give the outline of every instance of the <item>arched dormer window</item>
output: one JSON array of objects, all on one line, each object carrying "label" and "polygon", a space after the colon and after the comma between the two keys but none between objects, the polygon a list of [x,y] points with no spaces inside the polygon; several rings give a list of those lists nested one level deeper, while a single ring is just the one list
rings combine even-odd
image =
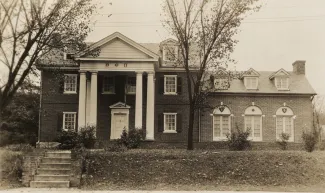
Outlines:
[{"label": "arched dormer window", "polygon": [[250,107],[246,108],[244,116],[245,122],[245,131],[249,131],[249,139],[255,141],[262,141],[262,112],[260,108],[256,106],[248,106]]},{"label": "arched dormer window", "polygon": [[293,142],[294,140],[294,114],[291,108],[284,106],[285,107],[280,107],[276,112],[276,140],[281,140],[281,137],[282,133],[285,133],[289,135],[289,140],[287,141]]},{"label": "arched dormer window", "polygon": [[223,105],[222,105],[218,107],[213,111],[213,140],[216,141],[225,140],[227,139],[227,135],[231,133],[231,112],[229,108]]}]

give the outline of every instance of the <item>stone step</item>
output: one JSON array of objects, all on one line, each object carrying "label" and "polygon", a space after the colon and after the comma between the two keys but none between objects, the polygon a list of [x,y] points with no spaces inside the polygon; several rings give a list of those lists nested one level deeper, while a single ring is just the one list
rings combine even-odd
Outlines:
[{"label": "stone step", "polygon": [[34,177],[34,181],[69,181],[69,177],[71,176],[68,175],[35,175]]},{"label": "stone step", "polygon": [[40,163],[39,166],[40,169],[70,169],[71,167],[71,163]]},{"label": "stone step", "polygon": [[71,170],[69,169],[55,169],[49,168],[51,169],[46,169],[38,168],[37,170],[37,174],[42,175],[69,175],[71,174]]},{"label": "stone step", "polygon": [[71,151],[53,151],[49,152],[46,152],[45,157],[58,158],[71,158]]},{"label": "stone step", "polygon": [[30,183],[30,187],[33,188],[69,188],[70,184],[70,182],[68,181],[31,181]]},{"label": "stone step", "polygon": [[51,157],[43,157],[41,161],[41,163],[71,163],[71,159],[69,158],[63,158],[59,157],[61,158]]}]

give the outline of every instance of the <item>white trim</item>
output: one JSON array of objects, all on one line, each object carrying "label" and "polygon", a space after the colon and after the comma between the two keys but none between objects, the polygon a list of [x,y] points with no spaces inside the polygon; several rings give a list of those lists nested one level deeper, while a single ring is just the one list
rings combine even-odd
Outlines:
[{"label": "white trim", "polygon": [[[164,75],[164,95],[177,95],[177,75]],[[166,77],[174,77],[175,79],[175,92],[166,92]]]},{"label": "white trim", "polygon": [[[279,90],[289,90],[289,77],[277,76],[279,77],[275,77],[275,87]],[[286,87],[283,87],[283,81],[284,83],[283,79],[286,79]],[[280,87],[276,86],[279,84],[277,84],[280,80]]]},{"label": "white trim", "polygon": [[74,125],[73,129],[75,132],[76,128],[76,114],[78,113],[74,112],[63,112],[63,121],[62,128],[64,131],[68,131],[68,129],[65,129],[65,118],[66,114],[73,114],[74,116]]},{"label": "white trim", "polygon": [[[259,78],[255,76],[247,76],[249,77],[244,77],[244,84],[247,90],[254,90],[258,89]],[[252,84],[253,79],[257,80],[256,81],[256,85],[254,87]],[[251,81],[251,85],[249,88],[248,81]]]},{"label": "white trim", "polygon": [[280,116],[276,116],[275,124],[276,126],[276,141],[280,141],[282,139],[280,139],[277,126],[278,126],[277,123],[278,118],[281,118],[282,120],[282,124],[283,128],[281,129],[282,131],[281,133],[284,133],[286,129],[286,126],[284,117],[289,117],[291,122],[291,131],[292,135],[290,136],[289,137],[288,143],[289,142],[294,142],[294,116],[292,115],[287,116],[283,115],[278,115]]},{"label": "white trim", "polygon": [[[177,133],[177,113],[163,113],[164,117],[164,129],[163,133]],[[166,115],[175,115],[175,130],[166,130]]]},{"label": "white trim", "polygon": [[158,59],[131,59],[125,58],[125,59],[109,58],[75,58],[75,60],[86,61],[115,61],[132,62],[158,62]]},{"label": "white trim", "polygon": [[[63,94],[77,94],[78,80],[78,75],[76,74],[64,74],[64,89]],[[75,79],[75,86],[74,90],[76,91],[66,91],[66,76],[74,77]]]},{"label": "white trim", "polygon": [[[115,115],[118,114],[125,114],[127,118],[126,129],[128,132],[129,128],[129,108],[112,108],[111,111],[111,128],[110,139],[117,139],[121,137],[116,135],[119,135],[122,133],[117,134],[116,131],[115,129],[114,131],[115,125]],[[120,101],[119,103],[121,103]],[[118,104],[117,102],[116,104]]]}]

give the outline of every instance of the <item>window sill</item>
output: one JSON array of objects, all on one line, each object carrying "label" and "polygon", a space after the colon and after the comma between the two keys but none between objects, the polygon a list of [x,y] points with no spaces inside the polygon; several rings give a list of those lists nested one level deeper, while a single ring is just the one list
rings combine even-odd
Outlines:
[{"label": "window sill", "polygon": [[171,130],[164,130],[163,133],[177,133],[177,131]]},{"label": "window sill", "polygon": [[107,95],[112,95],[117,93],[114,92],[103,92],[100,94]]},{"label": "window sill", "polygon": [[286,88],[277,88],[278,91],[290,91],[290,89]]},{"label": "window sill", "polygon": [[77,94],[77,92],[70,92],[64,91],[63,94]]},{"label": "window sill", "polygon": [[248,90],[258,90],[258,88],[245,88]]},{"label": "window sill", "polygon": [[164,93],[164,95],[179,95],[176,93]]},{"label": "window sill", "polygon": [[127,93],[129,92],[125,93],[128,95],[136,95],[136,93],[131,92]]}]

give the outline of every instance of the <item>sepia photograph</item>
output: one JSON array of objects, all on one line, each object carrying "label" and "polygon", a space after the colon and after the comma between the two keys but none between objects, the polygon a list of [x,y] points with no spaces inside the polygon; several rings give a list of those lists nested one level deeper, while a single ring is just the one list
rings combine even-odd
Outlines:
[{"label": "sepia photograph", "polygon": [[44,193],[48,192],[75,193],[91,192],[104,193],[169,193],[212,193],[325,192],[325,62],[325,0],[0,0],[0,193]]}]

